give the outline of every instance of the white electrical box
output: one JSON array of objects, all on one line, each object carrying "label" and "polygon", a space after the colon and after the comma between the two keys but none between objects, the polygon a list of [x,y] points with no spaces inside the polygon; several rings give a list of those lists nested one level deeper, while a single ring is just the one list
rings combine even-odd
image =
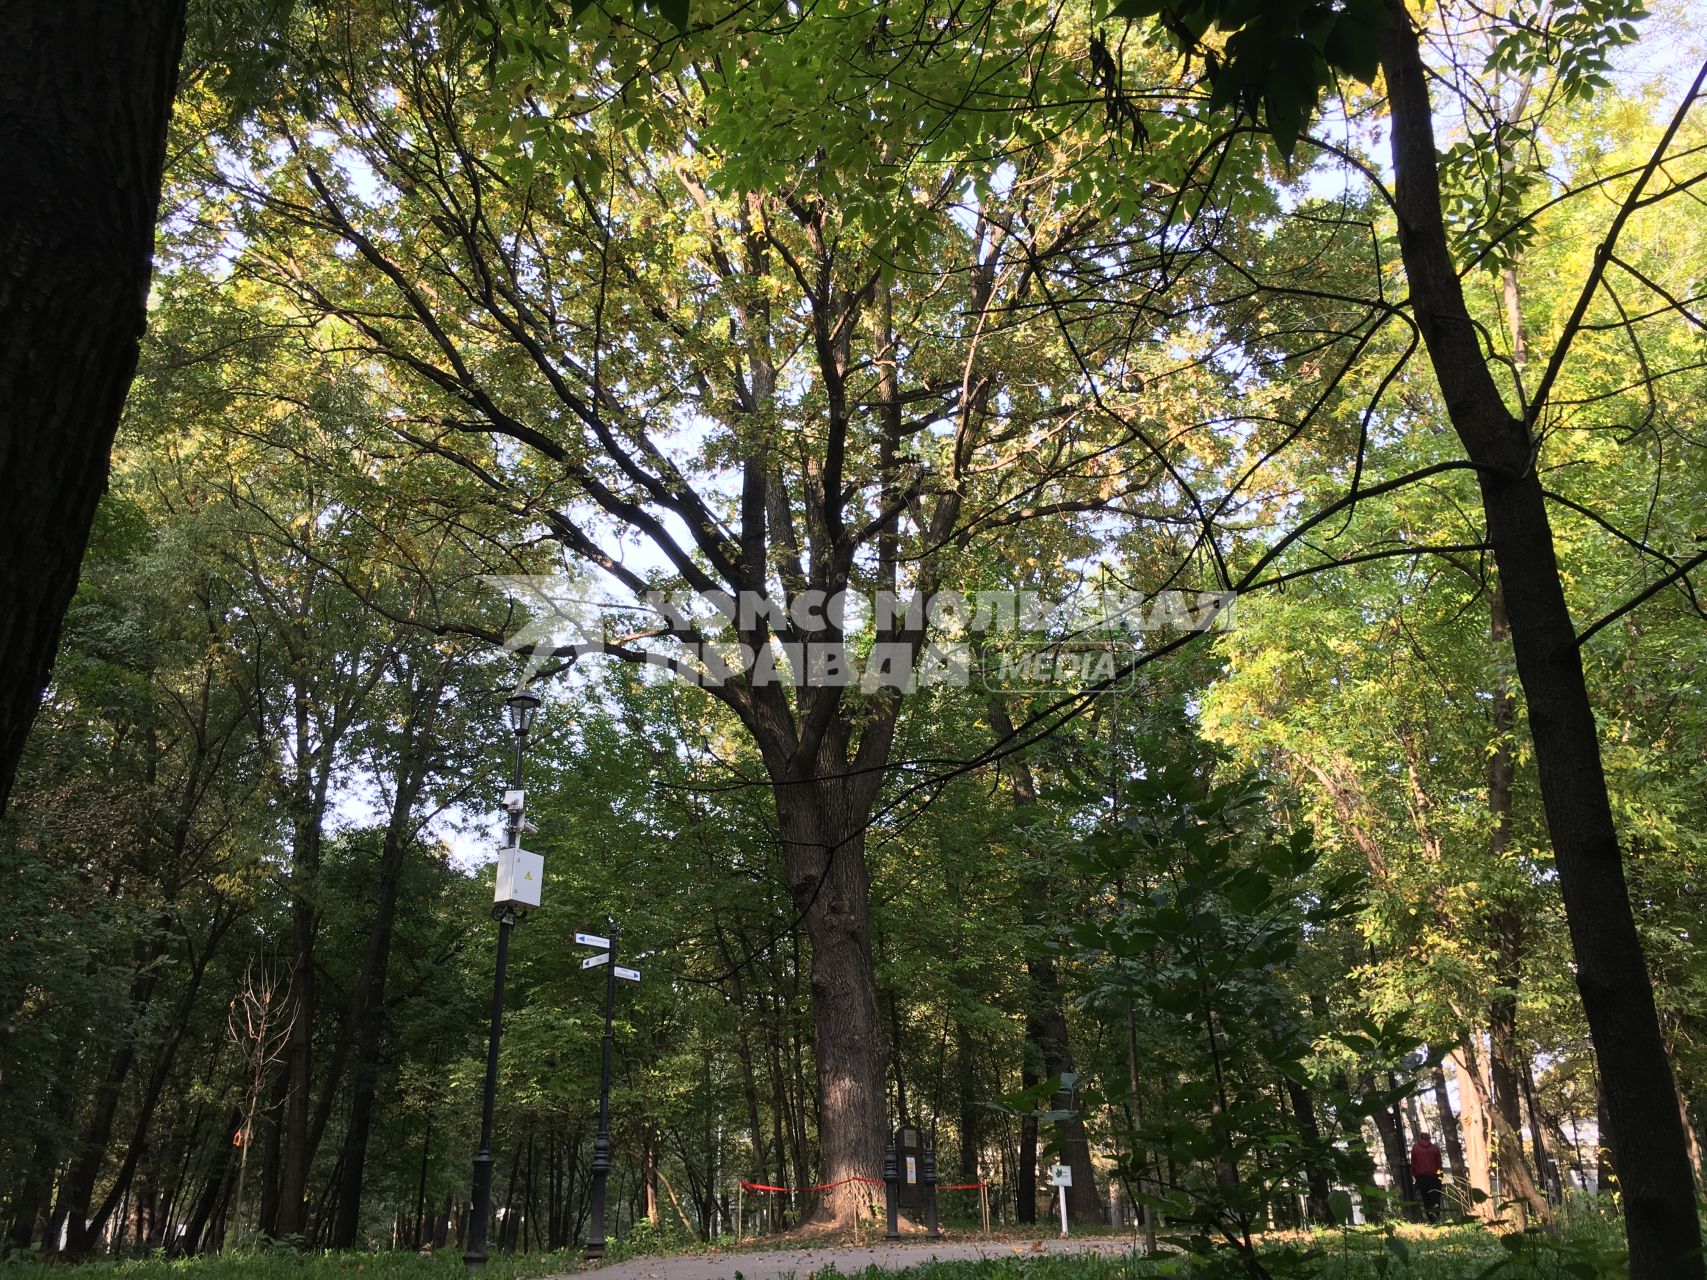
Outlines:
[{"label": "white electrical box", "polygon": [[535,907],[540,906],[543,875],[543,857],[521,848],[504,847],[498,850],[495,901],[498,906]]}]

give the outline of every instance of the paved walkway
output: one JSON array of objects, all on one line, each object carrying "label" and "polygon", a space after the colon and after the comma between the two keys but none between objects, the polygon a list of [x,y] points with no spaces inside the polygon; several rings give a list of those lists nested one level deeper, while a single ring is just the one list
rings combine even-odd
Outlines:
[{"label": "paved walkway", "polygon": [[852,1275],[874,1266],[890,1271],[901,1271],[924,1262],[1032,1256],[1039,1253],[1123,1255],[1133,1248],[1134,1240],[1127,1236],[1097,1236],[1074,1239],[1015,1240],[947,1239],[935,1242],[906,1241],[868,1246],[830,1246],[771,1251],[644,1257],[603,1266],[578,1275],[595,1280],[733,1280],[737,1273],[745,1280],[780,1280],[791,1275],[801,1280],[829,1268]]}]

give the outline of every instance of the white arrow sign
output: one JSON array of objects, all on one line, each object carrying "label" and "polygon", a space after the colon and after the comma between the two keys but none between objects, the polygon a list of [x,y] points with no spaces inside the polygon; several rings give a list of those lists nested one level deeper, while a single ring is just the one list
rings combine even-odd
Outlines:
[{"label": "white arrow sign", "polygon": [[608,951],[582,960],[581,966],[584,970],[605,964],[610,960],[610,955]]},{"label": "white arrow sign", "polygon": [[606,949],[611,946],[609,938],[585,933],[575,933],[575,940],[576,944]]},{"label": "white arrow sign", "polygon": [[620,966],[616,966],[614,972],[617,977],[623,979],[635,982],[639,981],[641,976],[639,971]]}]

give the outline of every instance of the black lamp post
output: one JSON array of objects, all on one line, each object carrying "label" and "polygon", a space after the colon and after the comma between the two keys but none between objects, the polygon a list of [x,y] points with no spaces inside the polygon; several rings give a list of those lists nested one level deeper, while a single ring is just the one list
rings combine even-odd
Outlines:
[{"label": "black lamp post", "polygon": [[[499,926],[487,1061],[484,1085],[480,1146],[473,1160],[472,1206],[468,1249],[463,1258],[469,1271],[483,1271],[487,1258],[486,1246],[491,1210],[492,1157],[495,1099],[507,958],[511,929],[522,918],[523,908],[514,902],[498,900],[492,913]],[[515,737],[514,769],[504,805],[508,813],[507,849],[519,851],[525,822],[522,771],[526,740],[542,701],[538,695],[521,689],[505,702],[508,724]]]}]

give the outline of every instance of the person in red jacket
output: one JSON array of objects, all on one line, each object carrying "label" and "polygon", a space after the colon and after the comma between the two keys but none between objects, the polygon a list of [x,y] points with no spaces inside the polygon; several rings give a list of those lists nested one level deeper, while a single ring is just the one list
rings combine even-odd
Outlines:
[{"label": "person in red jacket", "polygon": [[1441,1218],[1443,1193],[1441,1176],[1442,1160],[1440,1150],[1427,1133],[1419,1133],[1410,1153],[1410,1168],[1414,1184],[1420,1197],[1426,1220],[1431,1223],[1438,1223]]}]

